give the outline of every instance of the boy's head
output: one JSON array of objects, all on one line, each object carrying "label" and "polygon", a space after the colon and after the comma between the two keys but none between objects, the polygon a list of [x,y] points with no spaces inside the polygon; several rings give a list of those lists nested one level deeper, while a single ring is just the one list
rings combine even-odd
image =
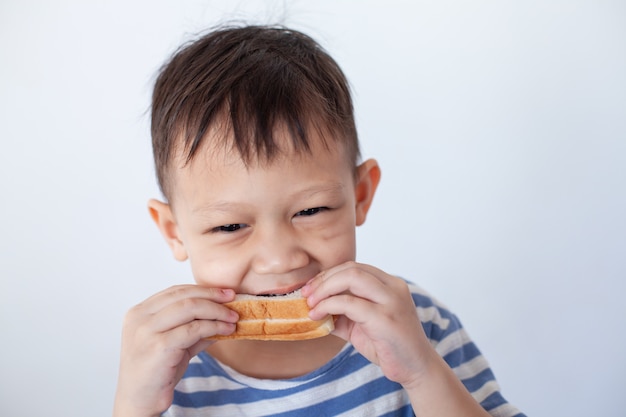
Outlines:
[{"label": "boy's head", "polygon": [[246,27],[218,30],[181,49],[163,69],[156,83],[153,102],[153,144],[159,182],[168,203],[151,200],[149,205],[152,216],[178,260],[189,260],[196,283],[253,294],[284,293],[300,287],[319,272],[355,259],[355,227],[364,222],[380,176],[377,164],[373,159],[357,165],[359,151],[351,100],[346,80],[336,63],[307,36],[284,28]]},{"label": "boy's head", "polygon": [[[277,157],[293,151],[299,154],[310,152],[312,138],[321,138],[327,147],[342,146],[351,167],[356,167],[359,156],[359,148],[349,87],[346,78],[334,60],[314,40],[299,32],[279,27],[248,26],[220,28],[181,48],[162,69],[155,85],[152,103],[152,136],[154,157],[159,185],[165,197],[171,201],[175,187],[172,168],[179,168],[191,162],[207,137],[220,139],[206,148],[235,151],[245,163],[271,163]],[[277,139],[277,132],[286,131],[291,142],[287,144]]]}]

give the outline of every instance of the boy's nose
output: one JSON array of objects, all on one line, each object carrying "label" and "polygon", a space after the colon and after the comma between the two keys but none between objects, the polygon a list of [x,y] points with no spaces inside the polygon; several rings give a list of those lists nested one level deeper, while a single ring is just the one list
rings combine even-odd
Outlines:
[{"label": "boy's nose", "polygon": [[301,245],[295,233],[287,228],[280,230],[276,230],[268,231],[258,243],[256,247],[256,255],[253,262],[253,267],[256,273],[261,274],[283,274],[303,267],[307,265],[309,261],[308,255]]}]

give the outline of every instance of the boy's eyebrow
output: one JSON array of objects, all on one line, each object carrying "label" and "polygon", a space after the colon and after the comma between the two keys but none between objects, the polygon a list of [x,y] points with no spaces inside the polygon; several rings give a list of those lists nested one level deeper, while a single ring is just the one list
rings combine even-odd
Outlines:
[{"label": "boy's eyebrow", "polygon": [[[287,198],[300,198],[309,199],[320,193],[325,193],[339,195],[343,192],[345,185],[339,182],[331,182],[321,185],[314,185],[298,191],[286,197]],[[217,211],[228,212],[236,209],[240,209],[251,206],[249,203],[228,201],[222,201],[217,201],[197,207],[192,210],[194,213],[198,213],[210,211]]]},{"label": "boy's eyebrow", "polygon": [[300,190],[292,195],[295,196],[309,198],[317,194],[321,193],[340,194],[344,188],[344,184],[340,182],[331,182],[321,185],[314,185]]},{"label": "boy's eyebrow", "polygon": [[236,209],[240,209],[245,206],[248,206],[248,204],[226,201],[215,201],[217,202],[212,202],[208,204],[199,206],[192,209],[193,213],[199,213],[211,211],[217,211],[228,212],[232,211]]}]

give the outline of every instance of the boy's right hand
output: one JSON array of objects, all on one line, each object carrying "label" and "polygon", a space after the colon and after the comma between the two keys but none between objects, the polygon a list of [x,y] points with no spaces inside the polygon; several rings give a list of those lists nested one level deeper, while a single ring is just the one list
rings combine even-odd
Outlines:
[{"label": "boy's right hand", "polygon": [[137,417],[158,416],[172,404],[174,388],[186,370],[189,360],[212,343],[204,338],[216,335],[227,335],[233,332],[238,318],[237,313],[220,304],[234,300],[235,294],[233,290],[224,290],[193,285],[183,285],[172,287],[153,296],[129,310],[125,318],[123,329],[119,376],[114,409],[114,417],[132,416]]}]

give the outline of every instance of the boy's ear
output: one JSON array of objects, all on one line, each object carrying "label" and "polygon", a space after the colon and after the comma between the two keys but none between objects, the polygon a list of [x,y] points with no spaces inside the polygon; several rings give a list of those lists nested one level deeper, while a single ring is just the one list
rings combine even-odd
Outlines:
[{"label": "boy's ear", "polygon": [[181,238],[178,226],[176,222],[172,211],[170,205],[151,198],[148,203],[149,212],[152,218],[171,249],[175,259],[179,261],[187,261],[188,255]]},{"label": "boy's ear", "polygon": [[355,189],[356,203],[356,225],[359,226],[364,223],[378,185],[381,177],[381,171],[376,160],[372,159],[369,159],[357,167],[357,181]]}]

